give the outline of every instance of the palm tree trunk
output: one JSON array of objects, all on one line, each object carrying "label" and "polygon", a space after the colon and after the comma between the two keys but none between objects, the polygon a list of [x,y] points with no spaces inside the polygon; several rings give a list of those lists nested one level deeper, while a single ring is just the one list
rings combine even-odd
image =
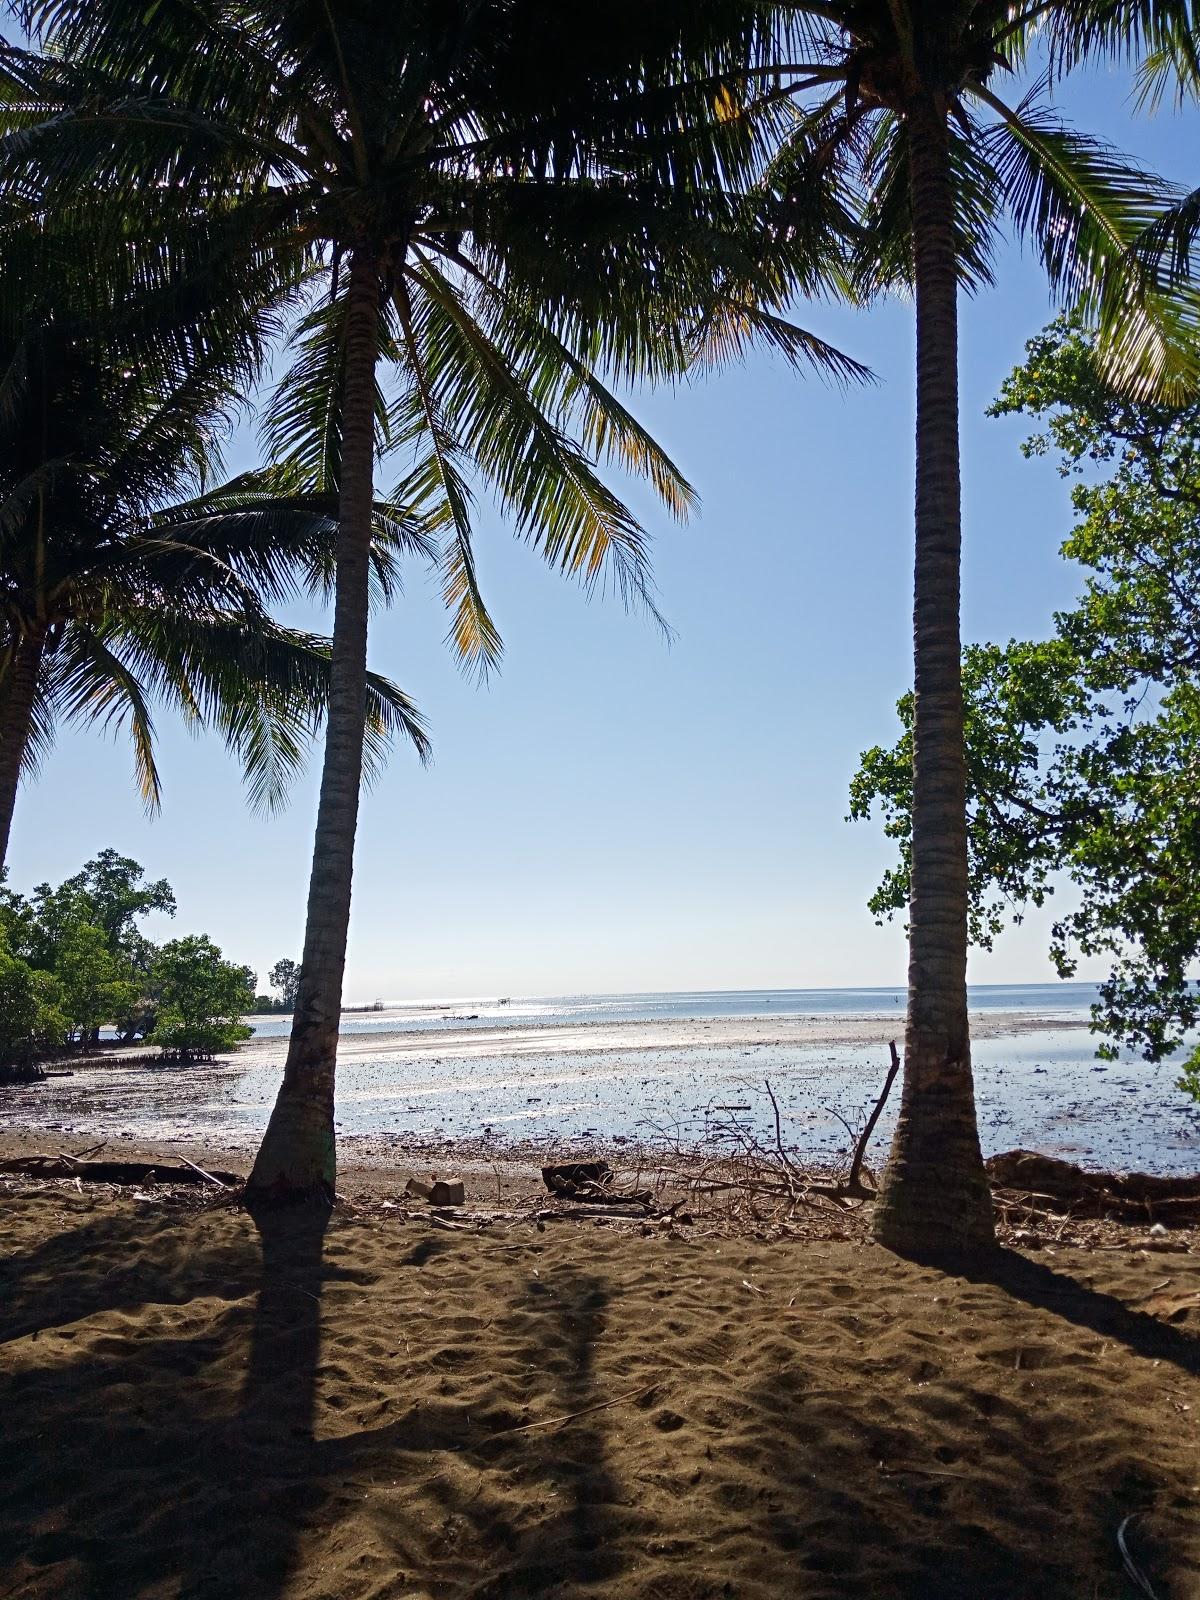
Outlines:
[{"label": "palm tree trunk", "polygon": [[364,738],[370,555],[372,524],[375,379],[381,287],[377,261],[365,251],[352,260],[348,292],[335,609],[326,740],[299,988],[283,1081],[247,1187],[248,1199],[266,1201],[333,1197],[336,1172],[334,1121],[335,1066],[351,897],[354,845],[359,802]]},{"label": "palm tree trunk", "polygon": [[921,98],[908,112],[915,265],[917,348],[916,507],[914,626],[915,713],[908,1007],[901,1109],[874,1216],[874,1237],[891,1248],[914,1254],[986,1247],[994,1240],[991,1200],[977,1133],[966,992],[968,877],[960,625],[961,500],[958,425],[957,277],[946,112],[931,96]]},{"label": "palm tree trunk", "polygon": [[39,673],[45,645],[44,631],[25,634],[18,640],[9,670],[0,684],[0,871],[5,865],[21,771],[28,744]]}]

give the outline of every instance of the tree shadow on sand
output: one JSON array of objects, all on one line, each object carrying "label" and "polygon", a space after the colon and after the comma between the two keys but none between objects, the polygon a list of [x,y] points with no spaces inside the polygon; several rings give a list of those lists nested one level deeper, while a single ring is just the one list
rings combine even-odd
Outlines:
[{"label": "tree shadow on sand", "polygon": [[[537,1597],[565,1581],[591,1587],[612,1575],[605,1514],[617,1496],[599,1428],[583,1417],[566,1438],[521,1430],[522,1414],[494,1394],[474,1406],[414,1399],[394,1423],[315,1439],[322,1356],[322,1293],[331,1279],[370,1283],[372,1274],[348,1272],[327,1260],[324,1212],[264,1213],[233,1238],[199,1239],[188,1219],[111,1216],[69,1231],[3,1264],[0,1343],[29,1340],[0,1378],[0,1415],[6,1416],[6,1470],[0,1492],[1,1593],[71,1600],[131,1600],[143,1594],[186,1600],[277,1600],[298,1576],[306,1528],[319,1521],[327,1532],[343,1510],[363,1519],[364,1481],[425,1479],[419,1520],[409,1499],[398,1519],[381,1518],[378,1542],[391,1553],[373,1558],[394,1585],[408,1560],[429,1583],[440,1571],[448,1592],[466,1586],[462,1546],[495,1551],[491,1580],[476,1567],[480,1595]],[[530,1279],[524,1309],[539,1331],[527,1354],[554,1411],[583,1411],[595,1401],[593,1350],[603,1325],[607,1293],[596,1278],[564,1270],[548,1285]],[[517,1528],[510,1497],[477,1490],[491,1475],[519,1476],[546,1513]],[[442,1250],[442,1241],[421,1240],[398,1265],[415,1273]],[[478,1485],[474,1494],[435,1468],[449,1459],[461,1463]]]},{"label": "tree shadow on sand", "polygon": [[[460,1254],[483,1248],[455,1237],[398,1238],[388,1271],[388,1345],[402,1344],[405,1319],[421,1319],[420,1391],[398,1374],[353,1415],[388,1418],[339,1433],[336,1385],[323,1392],[322,1300],[332,1283],[373,1284],[374,1273],[340,1267],[324,1213],[177,1218],[123,1213],[90,1221],[0,1264],[0,1404],[6,1447],[0,1482],[1,1595],[66,1600],[276,1600],[295,1591],[317,1600],[348,1596],[469,1595],[478,1600],[575,1600],[611,1591],[666,1600],[844,1600],[848,1593],[898,1600],[1066,1600],[1129,1597],[1114,1543],[1119,1520],[1177,1490],[1131,1439],[1111,1433],[1104,1458],[1080,1473],[1075,1425],[1082,1404],[1104,1411],[1105,1381],[1073,1339],[1046,1342],[1036,1389],[1014,1379],[1014,1354],[999,1333],[955,1365],[930,1331],[916,1344],[907,1307],[874,1313],[853,1295],[789,1321],[762,1301],[744,1372],[728,1370],[729,1352],[698,1355],[697,1327],[657,1331],[638,1371],[661,1374],[670,1397],[630,1395],[620,1414],[603,1408],[637,1385],[626,1362],[597,1374],[596,1349],[632,1309],[602,1270],[577,1261],[517,1273],[494,1306],[443,1293],[440,1326],[421,1290],[425,1268],[453,1284]],[[1197,1339],[1040,1263],[1007,1253],[955,1269],[976,1325],[1037,1343],[994,1293],[1193,1376],[1200,1368]],[[329,1315],[334,1344],[351,1317],[376,1317],[381,1300]]]},{"label": "tree shadow on sand", "polygon": [[1059,1272],[1043,1262],[1033,1260],[1004,1248],[962,1261],[946,1263],[946,1269],[972,1283],[994,1285],[1015,1300],[1046,1311],[1096,1335],[1123,1345],[1133,1354],[1153,1360],[1170,1362],[1188,1376],[1200,1375],[1200,1339],[1148,1313],[1138,1311],[1112,1295],[1092,1289],[1065,1273]]},{"label": "tree shadow on sand", "polygon": [[187,1222],[122,1215],[85,1225],[5,1264],[0,1342],[30,1336],[41,1357],[31,1364],[28,1345],[0,1383],[0,1413],[6,1417],[8,1471],[0,1500],[0,1536],[14,1593],[53,1594],[57,1600],[120,1600],[143,1593],[169,1593],[185,1600],[278,1596],[294,1565],[299,1529],[323,1493],[309,1478],[322,1286],[329,1272],[321,1257],[327,1217],[317,1212],[260,1220],[258,1252],[247,1235],[213,1249],[198,1248]]}]

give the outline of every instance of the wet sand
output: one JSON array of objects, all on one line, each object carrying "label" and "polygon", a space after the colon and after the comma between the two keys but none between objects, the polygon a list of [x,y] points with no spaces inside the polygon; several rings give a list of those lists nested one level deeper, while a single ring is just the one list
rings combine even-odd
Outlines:
[{"label": "wet sand", "polygon": [[[433,1033],[381,1023],[369,1032],[343,1032],[339,1042],[339,1063],[354,1064],[383,1055],[397,1061],[464,1060],[476,1056],[556,1056],[669,1050],[676,1051],[728,1048],[810,1049],[882,1046],[903,1032],[903,1017],[893,1019],[870,1015],[820,1014],[809,1016],[743,1016],[724,1018],[668,1018],[625,1022],[537,1023],[473,1027],[449,1025]],[[1021,1013],[979,1012],[972,1017],[973,1037],[980,1040],[1014,1036],[1053,1027],[1070,1032],[1082,1032],[1086,1024]],[[243,1056],[282,1067],[287,1051],[287,1038],[254,1038],[244,1047]]]},{"label": "wet sand", "polygon": [[[354,1018],[340,1040],[337,1113],[342,1169],[480,1160],[529,1165],[557,1152],[708,1144],[717,1122],[733,1114],[766,1131],[773,1113],[764,1086],[769,1081],[779,1099],[786,1142],[809,1161],[833,1161],[848,1144],[839,1116],[858,1126],[880,1090],[898,1017],[825,1014],[562,1024],[462,1022],[432,1030]],[[1170,1173],[1200,1170],[1200,1108],[1176,1088],[1171,1064],[1098,1063],[1087,1027],[1058,1017],[989,1010],[973,1016],[977,1098],[985,1154],[1023,1146],[1102,1168]],[[107,1054],[93,1065],[77,1061],[72,1074],[0,1094],[0,1131],[85,1142],[99,1138],[217,1151],[247,1160],[257,1146],[277,1089],[288,1041],[280,1036],[252,1040],[239,1054],[213,1064],[184,1067],[149,1065],[144,1052]],[[876,1130],[875,1159],[887,1146],[897,1095]]]}]

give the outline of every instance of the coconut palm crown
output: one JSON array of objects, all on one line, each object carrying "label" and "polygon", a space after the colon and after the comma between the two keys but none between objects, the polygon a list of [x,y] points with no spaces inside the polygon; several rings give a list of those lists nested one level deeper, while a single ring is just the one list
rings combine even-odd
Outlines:
[{"label": "coconut palm crown", "polygon": [[[294,472],[257,473],[211,489],[222,427],[247,350],[237,344],[205,347],[191,327],[174,374],[166,375],[167,330],[157,306],[144,342],[128,337],[137,317],[81,318],[71,308],[69,283],[54,273],[42,239],[9,234],[0,357],[0,866],[7,846],[19,779],[33,769],[61,722],[129,727],[139,788],[151,809],[161,800],[152,715],[156,704],[172,707],[194,727],[213,726],[241,761],[254,802],[272,807],[282,801],[320,724],[329,693],[330,641],[275,622],[267,606],[329,583],[337,506],[329,493],[297,492]],[[378,759],[391,733],[402,732],[427,754],[423,720],[397,686],[372,674],[367,689],[369,755]],[[403,548],[424,548],[420,526],[391,507],[376,510],[378,582],[390,590]],[[22,307],[13,288],[21,264],[38,266],[40,306],[28,288]]]},{"label": "coconut palm crown", "polygon": [[[808,248],[815,230],[828,242],[839,218],[770,216],[762,229],[747,228],[745,189],[728,181],[754,167],[759,131],[721,98],[728,67],[754,59],[764,7],[747,8],[733,28],[725,0],[672,0],[651,8],[615,0],[593,12],[585,51],[571,10],[549,0],[265,0],[244,4],[157,0],[150,14],[130,0],[39,0],[24,9],[48,56],[11,56],[14,112],[1,158],[10,190],[32,167],[44,209],[85,192],[121,199],[121,206],[202,211],[221,255],[244,250],[312,291],[293,362],[268,423],[272,447],[337,485],[339,528],[329,716],[300,987],[283,1086],[250,1184],[253,1199],[332,1192],[334,1063],[349,913],[362,750],[370,527],[376,459],[392,451],[404,459],[396,496],[429,518],[442,537],[441,579],[456,650],[483,671],[499,657],[500,636],[480,593],[472,545],[473,494],[486,487],[514,529],[556,567],[592,586],[611,579],[626,598],[652,607],[645,528],[598,470],[604,459],[646,479],[671,514],[686,514],[692,488],[614,392],[610,381],[678,376],[698,356],[718,362],[760,333],[792,358],[844,377],[860,369],[780,315],[796,285],[816,287],[826,269]],[[777,210],[765,190],[752,203]]]},{"label": "coconut palm crown", "polygon": [[[976,1125],[967,1006],[967,868],[960,645],[960,469],[958,427],[958,294],[992,287],[995,246],[1006,226],[1036,251],[1058,296],[1094,323],[1109,374],[1135,392],[1178,396],[1194,387],[1200,370],[1195,303],[1147,259],[1141,243],[1175,198],[1168,187],[1097,139],[1067,127],[1046,97],[1054,76],[1083,53],[1105,7],[1076,0],[1014,8],[1004,0],[830,0],[779,7],[768,84],[747,78],[741,103],[746,115],[785,103],[791,119],[764,180],[777,197],[828,210],[835,198],[855,215],[847,262],[848,284],[859,299],[898,289],[915,301],[917,365],[914,645],[915,695],[913,850],[904,1089],[898,1124],[874,1217],[877,1238],[901,1250],[985,1248],[993,1238],[991,1204]],[[1042,43],[1047,76],[1015,101],[1000,91],[1032,62]]]}]

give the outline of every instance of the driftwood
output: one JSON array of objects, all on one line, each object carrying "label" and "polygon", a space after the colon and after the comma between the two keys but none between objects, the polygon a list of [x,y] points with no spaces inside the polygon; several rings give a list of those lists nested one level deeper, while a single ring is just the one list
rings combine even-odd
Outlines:
[{"label": "driftwood", "polygon": [[649,1191],[619,1191],[613,1188],[615,1174],[607,1162],[600,1160],[593,1162],[560,1163],[543,1166],[541,1172],[544,1185],[556,1197],[587,1205],[601,1205],[610,1206],[616,1204],[646,1205],[653,1199]]},{"label": "driftwood", "polygon": [[186,1157],[181,1155],[179,1159],[201,1179],[221,1189],[228,1187],[228,1182],[207,1171],[191,1161]]},{"label": "driftwood", "polygon": [[696,1202],[708,1218],[726,1226],[734,1222],[788,1226],[802,1208],[851,1215],[877,1196],[866,1165],[867,1151],[902,1063],[894,1041],[889,1044],[890,1062],[880,1090],[860,1130],[834,1110],[830,1112],[845,1126],[849,1140],[841,1171],[818,1167],[785,1141],[783,1113],[770,1080],[762,1086],[771,1111],[770,1131],[763,1137],[754,1120],[744,1120],[739,1114],[753,1109],[750,1102],[710,1104],[706,1111],[705,1140],[707,1151],[702,1157],[672,1129],[657,1130],[667,1156],[654,1159],[658,1188],[683,1190],[684,1199],[676,1203]]},{"label": "driftwood", "polygon": [[901,1061],[894,1039],[889,1042],[890,1064],[881,1092],[864,1126],[855,1148],[850,1168],[845,1181],[847,1190],[853,1194],[862,1194],[861,1172],[867,1148],[901,1065]]},{"label": "driftwood", "polygon": [[149,1183],[178,1185],[208,1183],[224,1187],[239,1184],[242,1180],[235,1174],[223,1171],[207,1172],[190,1163],[180,1166],[170,1164],[130,1161],[83,1161],[64,1153],[40,1154],[0,1161],[0,1171],[38,1177],[62,1177],[119,1185],[140,1186]]},{"label": "driftwood", "polygon": [[[625,1206],[602,1206],[588,1203],[568,1205],[552,1210],[539,1210],[534,1215],[534,1221],[540,1222],[577,1219],[581,1220],[616,1219],[627,1221],[658,1220],[645,1205],[635,1209]],[[663,1212],[663,1216],[670,1216],[672,1212]]]},{"label": "driftwood", "polygon": [[993,1190],[1013,1191],[1037,1201],[1049,1211],[1117,1220],[1188,1224],[1200,1221],[1200,1176],[1170,1178],[1138,1173],[1121,1174],[1089,1171],[1065,1160],[1016,1149],[992,1157],[985,1163]]}]

